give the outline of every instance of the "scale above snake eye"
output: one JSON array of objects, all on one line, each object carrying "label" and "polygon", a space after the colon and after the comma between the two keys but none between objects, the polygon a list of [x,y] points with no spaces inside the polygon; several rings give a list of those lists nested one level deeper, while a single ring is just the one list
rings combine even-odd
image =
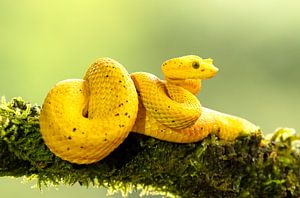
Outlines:
[{"label": "scale above snake eye", "polygon": [[192,63],[192,66],[194,69],[198,69],[200,66],[199,62],[196,62],[196,61]]}]

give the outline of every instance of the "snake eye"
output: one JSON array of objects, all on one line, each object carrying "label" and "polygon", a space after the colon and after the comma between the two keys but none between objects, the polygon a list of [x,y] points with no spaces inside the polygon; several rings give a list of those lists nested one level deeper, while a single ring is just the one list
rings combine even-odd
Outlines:
[{"label": "snake eye", "polygon": [[194,62],[193,61],[192,66],[194,69],[198,69],[200,66],[199,62]]}]

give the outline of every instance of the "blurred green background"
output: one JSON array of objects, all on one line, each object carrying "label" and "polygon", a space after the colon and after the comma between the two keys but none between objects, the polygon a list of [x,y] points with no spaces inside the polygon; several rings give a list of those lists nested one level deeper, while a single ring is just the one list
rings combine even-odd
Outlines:
[{"label": "blurred green background", "polygon": [[[146,71],[162,77],[160,65],[164,60],[181,55],[193,54],[213,58],[215,64],[220,70],[216,77],[204,83],[203,90],[199,97],[203,105],[224,112],[244,117],[261,126],[264,132],[268,133],[281,126],[300,129],[299,115],[300,111],[300,19],[300,1],[230,1],[215,0],[203,1],[156,0],[150,1],[133,0],[127,1],[51,1],[25,0],[16,1],[0,0],[0,96],[8,97],[20,96],[33,103],[41,104],[49,89],[58,81],[69,78],[81,78],[90,63],[99,57],[104,56],[114,58],[126,66],[129,72]],[[21,179],[0,178],[1,197],[73,197],[105,197],[105,189],[85,188],[79,186],[52,188],[41,193],[36,189],[30,189],[32,182],[28,184],[21,184]],[[137,197],[133,194],[128,197]]]}]

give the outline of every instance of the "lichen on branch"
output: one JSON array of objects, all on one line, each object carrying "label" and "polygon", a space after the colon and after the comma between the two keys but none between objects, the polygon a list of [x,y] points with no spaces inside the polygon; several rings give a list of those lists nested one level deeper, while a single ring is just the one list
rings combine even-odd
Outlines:
[{"label": "lichen on branch", "polygon": [[241,137],[232,142],[223,141],[212,135],[200,142],[188,144],[179,144],[166,142],[132,133],[128,137],[123,144],[107,157],[99,162],[88,165],[76,165],[62,160],[51,153],[43,141],[39,129],[39,121],[40,107],[26,102],[20,98],[14,98],[7,103],[3,97],[0,107],[0,176],[10,176],[19,177],[24,176],[37,179],[39,186],[46,186],[50,184],[63,184],[72,185],[76,183],[85,186],[103,186],[111,190],[126,193],[139,188],[145,193],[163,194],[168,196],[189,197],[300,197],[300,137],[290,129],[279,129],[267,139],[259,132]]}]

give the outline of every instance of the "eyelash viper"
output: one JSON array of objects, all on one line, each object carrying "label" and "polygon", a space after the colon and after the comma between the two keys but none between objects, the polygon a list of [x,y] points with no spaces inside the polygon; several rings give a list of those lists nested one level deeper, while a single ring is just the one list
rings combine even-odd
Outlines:
[{"label": "eyelash viper", "polygon": [[83,79],[70,79],[59,82],[51,89],[44,101],[40,117],[40,125],[41,133],[45,143],[56,156],[73,163],[82,164],[88,164],[96,162],[104,158],[120,145],[128,135],[132,131],[167,141],[181,143],[198,142],[213,132],[223,140],[233,140],[241,134],[253,132],[259,130],[257,126],[244,119],[215,111],[201,106],[196,96],[201,88],[201,80],[213,77],[218,70],[213,64],[212,59],[203,59],[197,56],[189,55],[168,60],[161,65],[166,80],[161,80],[152,74],[141,72],[129,74],[121,64],[111,58],[102,58],[95,61],[88,69]]}]

